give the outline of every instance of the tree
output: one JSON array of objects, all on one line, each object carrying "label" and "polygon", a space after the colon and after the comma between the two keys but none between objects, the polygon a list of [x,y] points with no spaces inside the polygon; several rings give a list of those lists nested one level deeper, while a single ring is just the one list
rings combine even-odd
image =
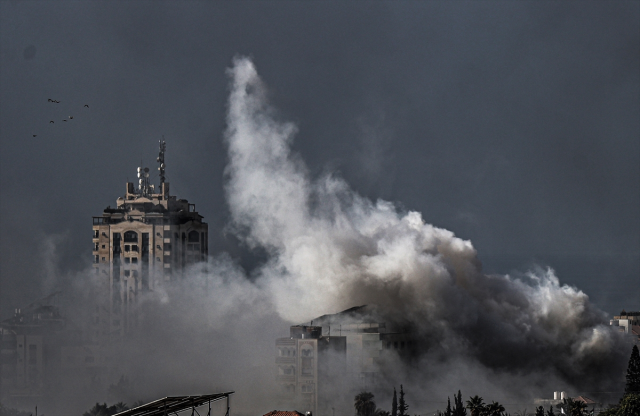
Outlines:
[{"label": "tree", "polygon": [[550,406],[549,410],[547,411],[546,416],[555,416],[554,409],[553,411],[553,406]]},{"label": "tree", "polygon": [[538,406],[536,409],[536,411],[535,416],[545,416],[545,412],[543,407],[542,406]]},{"label": "tree", "polygon": [[396,390],[394,386],[394,388],[392,404],[391,416],[397,416],[397,399]]},{"label": "tree", "polygon": [[106,403],[101,404],[97,403],[93,407],[83,414],[83,416],[114,416],[117,412],[116,406],[107,406]]},{"label": "tree", "polygon": [[636,393],[640,393],[640,354],[637,345],[633,345],[632,352],[629,360],[626,377],[625,394]]},{"label": "tree", "polygon": [[636,393],[631,393],[623,396],[618,405],[609,408],[599,414],[599,416],[635,416],[640,415],[640,394]]},{"label": "tree", "polygon": [[[627,394],[622,398],[618,407],[618,411],[616,416],[635,416],[640,415],[640,393],[631,393]],[[635,350],[637,355],[638,350],[637,347]]]},{"label": "tree", "polygon": [[489,416],[502,416],[505,411],[505,410],[504,406],[499,403],[495,401],[492,402],[492,403],[485,406],[485,413]]},{"label": "tree", "polygon": [[467,415],[466,410],[463,404],[460,390],[459,389],[457,396],[454,395],[454,405],[453,416],[465,416]]},{"label": "tree", "polygon": [[401,385],[400,393],[400,397],[398,403],[398,412],[397,416],[408,416],[407,411],[409,407],[406,403],[404,396],[405,394],[403,390],[403,386]]},{"label": "tree", "polygon": [[374,396],[371,392],[362,392],[355,396],[354,403],[354,407],[356,411],[357,416],[374,416],[376,408],[376,404],[373,400]]},{"label": "tree", "polygon": [[484,413],[485,407],[482,397],[476,395],[472,397],[467,402],[466,408],[471,412],[471,416],[479,416]]},{"label": "tree", "polygon": [[577,400],[573,400],[571,397],[567,399],[563,399],[563,403],[559,404],[558,406],[561,410],[563,412],[568,416],[582,416],[587,414],[586,410],[587,406],[585,402]]},{"label": "tree", "polygon": [[453,416],[452,408],[451,407],[450,399],[448,396],[447,403],[447,407],[445,411],[444,416]]}]

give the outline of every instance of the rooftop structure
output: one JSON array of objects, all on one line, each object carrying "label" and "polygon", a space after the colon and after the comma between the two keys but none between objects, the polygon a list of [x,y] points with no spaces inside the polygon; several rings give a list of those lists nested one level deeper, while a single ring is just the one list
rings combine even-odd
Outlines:
[{"label": "rooftop structure", "polygon": [[228,392],[203,395],[183,396],[168,396],[134,408],[116,414],[116,416],[165,416],[171,414],[177,415],[182,412],[191,410],[192,415],[195,413],[200,414],[196,409],[201,406],[208,405],[208,411],[207,416],[211,416],[211,403],[226,399],[226,412],[225,416],[229,416],[230,410],[230,396],[235,392],[232,391]]},{"label": "rooftop structure", "polygon": [[157,159],[160,182],[157,190],[151,182],[148,168],[137,167],[138,185],[127,182],[124,196],[117,199],[115,208],[107,207],[101,216],[93,217],[93,257],[94,269],[100,286],[93,318],[95,325],[93,338],[99,340],[126,333],[137,325],[137,319],[134,311],[138,297],[146,292],[155,290],[165,283],[184,277],[185,271],[190,265],[206,261],[208,254],[208,226],[196,210],[194,204],[170,194],[170,187],[165,177],[165,157],[166,143],[160,140],[160,151]]},{"label": "rooftop structure", "polygon": [[635,342],[640,345],[640,312],[627,312],[623,310],[620,315],[615,316],[610,322],[610,325],[617,328],[620,332],[631,335],[635,337]]}]

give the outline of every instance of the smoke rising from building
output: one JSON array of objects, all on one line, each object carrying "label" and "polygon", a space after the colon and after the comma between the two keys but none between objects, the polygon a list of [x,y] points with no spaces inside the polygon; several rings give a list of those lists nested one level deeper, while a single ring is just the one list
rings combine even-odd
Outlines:
[{"label": "smoke rising from building", "polygon": [[[543,384],[543,379],[561,381],[583,388],[608,385],[621,368],[620,339],[605,326],[605,316],[589,303],[588,296],[576,288],[562,285],[551,269],[538,269],[519,276],[491,276],[483,274],[481,263],[471,242],[458,238],[451,232],[426,223],[418,212],[401,212],[391,203],[379,200],[374,203],[360,196],[336,175],[327,174],[315,181],[310,177],[299,157],[291,152],[291,144],[297,129],[293,124],[279,121],[277,112],[268,103],[266,89],[249,58],[237,58],[230,72],[232,81],[226,138],[229,148],[227,196],[233,219],[233,227],[250,246],[262,247],[270,254],[269,260],[259,271],[259,284],[265,288],[280,316],[290,322],[301,322],[316,316],[362,304],[376,304],[387,318],[411,322],[421,339],[426,356],[438,363],[466,363],[473,370],[527,376],[529,385]],[[437,378],[447,367],[438,365],[438,372],[430,375],[428,359],[419,371]],[[507,376],[502,389],[514,384]]]},{"label": "smoke rising from building", "polygon": [[[380,200],[373,202],[361,196],[336,174],[328,173],[313,179],[300,158],[290,148],[298,127],[282,120],[268,101],[268,91],[249,58],[238,57],[229,71],[230,91],[225,139],[229,152],[226,192],[232,220],[228,228],[250,247],[266,251],[268,259],[250,275],[225,254],[214,255],[207,265],[192,266],[185,279],[139,298],[140,329],[122,343],[111,347],[110,375],[85,388],[103,392],[123,374],[130,380],[129,396],[110,400],[145,400],[164,396],[236,390],[232,407],[242,415],[272,411],[274,339],[286,332],[289,324],[304,322],[323,314],[337,312],[356,305],[375,305],[381,317],[412,328],[421,354],[410,363],[394,359],[381,369],[389,386],[403,383],[415,402],[443,399],[458,389],[490,398],[531,396],[556,390],[587,389],[598,392],[615,387],[628,355],[621,336],[608,330],[605,315],[590,304],[587,294],[562,284],[551,269],[536,269],[518,276],[486,275],[473,245],[448,231],[426,223],[419,212],[399,210],[393,203]],[[89,393],[77,407],[82,408],[105,397]],[[76,290],[86,294],[87,282],[77,278]],[[377,398],[384,399],[389,390],[375,393]],[[341,410],[339,415],[350,414],[351,408]]]}]

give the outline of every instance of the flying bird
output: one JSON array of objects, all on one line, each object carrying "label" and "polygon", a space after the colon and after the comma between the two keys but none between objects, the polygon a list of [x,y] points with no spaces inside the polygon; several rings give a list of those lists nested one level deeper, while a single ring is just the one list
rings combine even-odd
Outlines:
[{"label": "flying bird", "polygon": [[34,134],[35,135],[32,135],[34,138],[38,136]]},{"label": "flying bird", "polygon": [[69,119],[73,119],[73,116],[69,116]]},{"label": "flying bird", "polygon": [[64,122],[65,122],[68,120],[66,119],[61,120]]},{"label": "flying bird", "polygon": [[84,107],[89,108],[89,105],[87,104],[85,104]]},{"label": "flying bird", "polygon": [[53,119],[52,121],[51,119],[49,123],[54,123]]},{"label": "flying bird", "polygon": [[48,102],[52,102],[53,100],[49,98],[48,101]]}]

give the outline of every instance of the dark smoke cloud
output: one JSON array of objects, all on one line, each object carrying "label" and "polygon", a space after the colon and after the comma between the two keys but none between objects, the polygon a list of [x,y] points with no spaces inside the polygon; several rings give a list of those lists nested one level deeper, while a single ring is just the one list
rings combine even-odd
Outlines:
[{"label": "dark smoke cloud", "polygon": [[237,58],[231,71],[232,81],[226,138],[229,148],[227,195],[235,228],[249,245],[262,247],[270,253],[269,262],[259,270],[259,284],[264,287],[280,316],[291,322],[301,322],[322,314],[364,304],[375,304],[391,319],[406,319],[416,326],[419,336],[430,347],[426,355],[446,364],[462,360],[472,368],[501,373],[501,388],[508,391],[513,384],[508,374],[526,374],[530,384],[539,385],[543,379],[563,380],[574,388],[610,387],[620,370],[626,350],[620,337],[608,329],[605,315],[589,303],[588,296],[576,288],[561,284],[552,269],[536,269],[520,276],[485,275],[472,243],[458,238],[451,232],[426,223],[419,212],[401,212],[391,203],[380,200],[373,202],[357,194],[338,176],[327,174],[316,180],[311,180],[303,162],[289,149],[297,130],[294,124],[279,121],[277,112],[267,102],[267,92],[250,59]]},{"label": "dark smoke cloud", "polygon": [[[483,272],[481,261],[471,242],[458,238],[453,232],[428,224],[418,212],[400,210],[395,204],[382,200],[372,201],[356,193],[338,174],[326,173],[314,179],[302,160],[291,148],[298,127],[287,121],[268,102],[268,91],[250,59],[239,57],[228,71],[231,81],[225,138],[228,149],[226,195],[232,218],[229,228],[248,247],[264,251],[266,261],[249,274],[225,253],[191,269],[186,279],[140,299],[140,328],[123,343],[107,347],[113,359],[109,374],[75,398],[74,408],[85,409],[95,400],[105,400],[105,389],[125,374],[132,384],[128,395],[114,400],[150,400],[169,395],[235,390],[234,414],[261,414],[274,409],[274,339],[288,334],[288,326],[361,304],[375,305],[378,315],[397,325],[409,324],[421,346],[421,355],[412,364],[393,356],[380,368],[385,380],[376,393],[381,408],[394,386],[404,383],[417,413],[461,388],[465,394],[482,394],[486,399],[513,398],[523,400],[561,390],[577,392],[603,391],[616,385],[628,355],[621,336],[608,330],[606,318],[580,289],[562,284],[551,268],[536,268],[519,275],[489,275]],[[90,283],[78,276],[68,276],[63,280],[75,283],[77,293],[89,293]],[[351,414],[350,393],[341,392],[337,415]],[[55,259],[56,240],[50,241],[48,258]]]}]

